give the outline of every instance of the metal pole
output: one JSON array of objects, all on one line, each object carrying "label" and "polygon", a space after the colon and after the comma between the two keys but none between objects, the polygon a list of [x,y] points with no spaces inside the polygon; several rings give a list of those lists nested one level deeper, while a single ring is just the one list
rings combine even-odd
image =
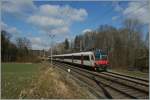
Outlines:
[{"label": "metal pole", "polygon": [[51,41],[51,67],[52,65],[52,39]]},{"label": "metal pole", "polygon": [[80,51],[82,51],[82,41],[80,39]]},{"label": "metal pole", "polygon": [[52,42],[55,35],[49,35],[51,39],[51,67],[53,65],[52,62]]}]

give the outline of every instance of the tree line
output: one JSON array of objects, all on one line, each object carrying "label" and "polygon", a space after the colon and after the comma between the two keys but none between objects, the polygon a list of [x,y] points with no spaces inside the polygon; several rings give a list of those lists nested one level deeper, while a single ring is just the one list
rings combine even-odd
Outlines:
[{"label": "tree line", "polygon": [[143,36],[144,36],[142,28],[143,27],[141,23],[138,20],[134,19],[127,19],[123,21],[122,28],[120,28],[118,29],[112,26],[108,25],[103,25],[99,26],[99,28],[93,31],[87,32],[84,34],[78,35],[73,39],[75,40],[70,41],[67,39],[66,38],[64,42],[58,44],[58,45],[53,48],[55,54],[59,54],[75,52],[86,51],[98,49],[100,49],[106,52],[108,55],[109,60],[111,67],[131,68],[136,68],[142,70],[145,68],[148,69],[148,63],[149,57],[148,59],[149,51],[149,46],[148,48],[149,42],[149,33],[146,33],[146,37],[144,40]]},{"label": "tree line", "polygon": [[11,34],[4,30],[1,30],[1,61],[4,62],[30,62],[34,61],[33,62],[37,60],[37,57],[34,56],[31,51],[31,44],[30,40],[24,37],[20,37],[16,39],[15,43],[14,44],[11,40],[12,37]]}]

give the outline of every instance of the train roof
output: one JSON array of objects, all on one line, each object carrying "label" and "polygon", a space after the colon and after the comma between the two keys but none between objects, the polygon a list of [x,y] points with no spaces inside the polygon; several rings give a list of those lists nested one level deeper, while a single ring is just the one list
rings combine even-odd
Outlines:
[{"label": "train roof", "polygon": [[90,55],[94,53],[90,51],[87,52],[83,52],[75,53],[64,54],[58,55],[52,55],[57,57],[58,56],[67,56],[78,55],[82,55],[80,54],[85,55]]}]

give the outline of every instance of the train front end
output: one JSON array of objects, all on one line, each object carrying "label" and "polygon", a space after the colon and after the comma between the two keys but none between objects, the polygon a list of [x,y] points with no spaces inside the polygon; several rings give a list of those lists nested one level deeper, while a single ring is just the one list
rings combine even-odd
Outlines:
[{"label": "train front end", "polygon": [[107,71],[108,65],[109,67],[108,57],[106,53],[99,50],[95,52],[95,64],[96,70],[102,70]]}]

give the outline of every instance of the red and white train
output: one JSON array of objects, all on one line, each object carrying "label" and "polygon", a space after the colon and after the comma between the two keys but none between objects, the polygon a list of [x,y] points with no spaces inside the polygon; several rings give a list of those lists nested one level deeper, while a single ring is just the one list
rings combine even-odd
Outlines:
[{"label": "red and white train", "polygon": [[93,51],[86,52],[72,53],[68,54],[54,55],[52,56],[53,60],[64,62],[78,65],[81,65],[88,68],[93,68],[95,70],[107,70],[109,64],[108,62],[108,58],[107,54],[99,50],[98,51],[92,52]]}]

